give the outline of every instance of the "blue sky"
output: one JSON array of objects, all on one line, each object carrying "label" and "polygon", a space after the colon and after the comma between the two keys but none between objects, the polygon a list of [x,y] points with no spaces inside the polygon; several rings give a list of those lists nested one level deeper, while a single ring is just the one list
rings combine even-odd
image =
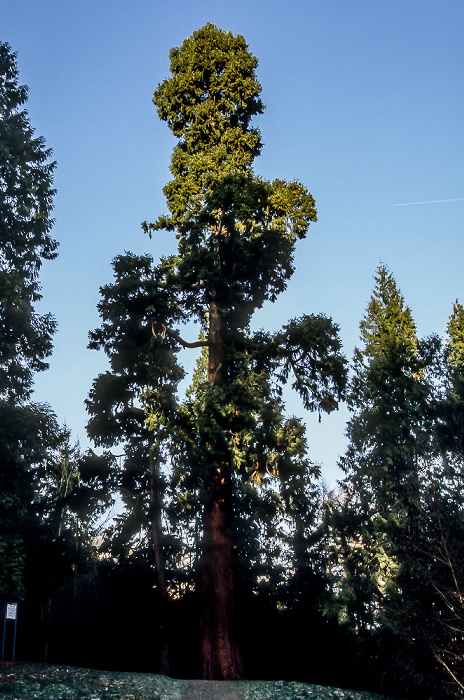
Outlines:
[{"label": "blue sky", "polygon": [[[358,339],[358,327],[372,291],[374,272],[380,261],[388,265],[413,313],[420,336],[444,332],[455,298],[463,299],[463,240],[464,200],[394,206],[401,203],[464,198],[463,0],[259,0],[167,2],[131,0],[2,0],[0,11],[0,41],[7,41],[18,54],[21,83],[29,86],[28,112],[37,134],[44,136],[57,161],[54,237],[60,241],[60,256],[43,267],[41,312],[52,311],[59,325],[49,371],[36,377],[36,400],[48,402],[86,448],[84,400],[95,377],[106,368],[105,356],[87,349],[88,331],[98,326],[99,286],[112,281],[111,259],[123,251],[149,252],[156,258],[174,250],[176,241],[165,232],[150,241],[141,231],[140,222],[154,220],[165,210],[162,188],[169,178],[168,165],[174,141],[166,125],[159,121],[151,100],[154,88],[169,74],[168,50],[207,22],[243,35],[259,61],[258,75],[267,112],[257,120],[265,146],[254,167],[265,178],[300,179],[315,196],[319,219],[296,249],[296,272],[284,296],[259,312],[254,325],[271,330],[304,313],[325,313],[338,323],[348,359]],[[337,476],[336,461],[345,446],[346,409],[321,420],[304,414],[298,400],[289,400],[289,411],[307,418],[310,456],[322,464],[323,476],[332,485]]]}]

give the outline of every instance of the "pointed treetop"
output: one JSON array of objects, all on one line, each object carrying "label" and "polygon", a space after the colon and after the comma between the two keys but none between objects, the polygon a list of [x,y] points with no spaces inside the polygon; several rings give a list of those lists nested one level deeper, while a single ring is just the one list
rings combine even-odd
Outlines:
[{"label": "pointed treetop", "polygon": [[371,358],[388,351],[392,347],[401,344],[410,350],[413,356],[416,352],[417,344],[416,327],[409,307],[404,305],[404,298],[397,286],[396,282],[386,266],[382,264],[377,269],[375,277],[375,286],[365,314],[360,324],[361,338],[365,345],[364,355]]},{"label": "pointed treetop", "polygon": [[448,359],[449,363],[457,368],[464,368],[464,307],[456,300],[453,307],[453,312],[450,317],[447,328],[448,339],[446,345],[448,352]]}]

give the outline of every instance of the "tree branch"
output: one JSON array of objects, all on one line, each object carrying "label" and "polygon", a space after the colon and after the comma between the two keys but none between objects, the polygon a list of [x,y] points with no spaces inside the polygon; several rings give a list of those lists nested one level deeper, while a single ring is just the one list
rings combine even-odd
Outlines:
[{"label": "tree branch", "polygon": [[[207,347],[209,344],[207,340],[199,340],[192,343],[186,341],[175,331],[162,324],[162,335],[167,335],[177,341],[183,348],[187,348],[192,349],[202,347]],[[152,325],[152,331],[153,335],[156,335],[154,327],[157,322],[153,320]]]}]

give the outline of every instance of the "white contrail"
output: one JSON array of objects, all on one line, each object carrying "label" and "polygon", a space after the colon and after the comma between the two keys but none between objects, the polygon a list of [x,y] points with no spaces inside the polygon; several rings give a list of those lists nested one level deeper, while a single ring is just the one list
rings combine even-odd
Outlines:
[{"label": "white contrail", "polygon": [[396,203],[395,206],[401,206],[416,205],[434,203],[450,202],[457,201],[464,201],[464,197],[460,198],[444,199],[434,200],[420,201],[412,202],[400,203]]}]

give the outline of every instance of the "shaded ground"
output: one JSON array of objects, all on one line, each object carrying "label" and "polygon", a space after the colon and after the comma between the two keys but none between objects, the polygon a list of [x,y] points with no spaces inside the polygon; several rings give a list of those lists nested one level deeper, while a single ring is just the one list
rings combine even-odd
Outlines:
[{"label": "shaded ground", "polygon": [[0,700],[381,700],[381,696],[373,694],[342,690],[303,683],[276,681],[251,681],[229,682],[180,680],[149,674],[138,673],[112,672],[61,666],[15,662],[16,663],[0,663]]},{"label": "shaded ground", "polygon": [[241,683],[234,682],[189,680],[183,682],[181,700],[245,700],[245,696],[240,690]]}]

